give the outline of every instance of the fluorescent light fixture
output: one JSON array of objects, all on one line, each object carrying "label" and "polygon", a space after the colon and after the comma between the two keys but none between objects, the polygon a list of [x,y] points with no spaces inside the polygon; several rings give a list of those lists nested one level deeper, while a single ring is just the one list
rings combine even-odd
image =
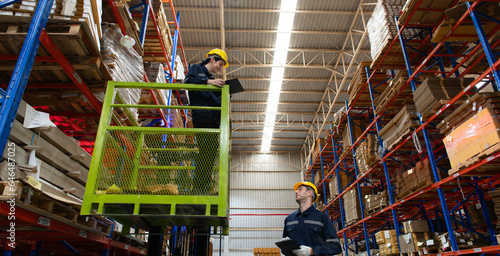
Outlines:
[{"label": "fluorescent light fixture", "polygon": [[266,112],[266,117],[264,127],[261,149],[261,152],[270,152],[271,142],[273,137],[274,127],[283,79],[286,61],[295,13],[297,0],[282,0],[278,24],[278,28],[274,52],[273,66],[271,74],[271,78]]}]

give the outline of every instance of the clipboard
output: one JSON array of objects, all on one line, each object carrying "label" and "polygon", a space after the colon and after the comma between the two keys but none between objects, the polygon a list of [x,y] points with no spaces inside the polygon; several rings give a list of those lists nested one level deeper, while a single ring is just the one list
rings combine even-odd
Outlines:
[{"label": "clipboard", "polygon": [[229,80],[227,80],[225,82],[226,85],[227,83],[230,87],[230,94],[233,94],[245,91],[237,77]]},{"label": "clipboard", "polygon": [[296,249],[300,249],[300,245],[299,247],[296,242],[290,239],[286,240],[284,240],[276,242],[275,243],[281,250],[282,253],[286,256],[296,256],[292,251]]}]

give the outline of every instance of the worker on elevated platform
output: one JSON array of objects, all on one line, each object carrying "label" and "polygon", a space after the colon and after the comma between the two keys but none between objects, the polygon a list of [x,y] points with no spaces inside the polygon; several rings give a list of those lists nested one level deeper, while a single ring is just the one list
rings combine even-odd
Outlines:
[{"label": "worker on elevated platform", "polygon": [[310,182],[297,182],[294,187],[296,201],[299,205],[299,209],[286,218],[284,224],[283,238],[291,238],[301,248],[291,251],[296,255],[300,256],[319,255],[336,255],[342,252],[340,242],[332,222],[325,213],[318,211],[312,204],[318,200],[319,195],[316,186]]},{"label": "worker on elevated platform", "polygon": [[[196,167],[194,174],[193,194],[205,194],[210,193],[211,187],[211,180],[213,165],[218,153],[218,138],[205,134],[200,133],[196,135],[196,139],[199,146],[199,151],[198,158],[195,163]],[[200,63],[191,66],[183,82],[189,84],[205,84],[223,87],[226,82],[222,79],[215,79],[213,73],[219,72],[223,67],[227,68],[229,65],[227,59],[227,55],[222,49],[214,49],[207,53],[205,60]],[[192,114],[193,128],[220,128],[220,111],[208,110],[193,110]],[[220,92],[204,91],[189,91],[189,97],[190,105],[195,106],[204,106],[221,107],[221,96]]]}]

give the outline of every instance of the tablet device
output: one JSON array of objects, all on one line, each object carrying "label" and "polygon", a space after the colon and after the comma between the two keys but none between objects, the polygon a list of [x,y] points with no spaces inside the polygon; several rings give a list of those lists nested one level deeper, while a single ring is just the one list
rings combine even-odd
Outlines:
[{"label": "tablet device", "polygon": [[230,90],[230,94],[233,94],[245,91],[237,77],[232,79],[228,80],[225,81],[225,84],[228,84],[230,87],[229,92]]},{"label": "tablet device", "polygon": [[292,251],[296,249],[300,249],[300,245],[299,247],[296,242],[290,239],[285,240],[279,241],[275,243],[281,250],[282,253],[286,256],[296,256]]}]

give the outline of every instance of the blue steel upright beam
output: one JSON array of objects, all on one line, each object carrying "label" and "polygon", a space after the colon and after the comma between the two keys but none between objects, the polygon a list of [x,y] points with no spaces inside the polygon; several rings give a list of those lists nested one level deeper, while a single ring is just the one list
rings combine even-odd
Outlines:
[{"label": "blue steel upright beam", "polygon": [[81,254],[72,246],[67,242],[65,241],[60,241],[60,243],[76,256],[81,256]]},{"label": "blue steel upright beam", "polygon": [[0,9],[1,9],[8,6],[16,3],[21,1],[23,0],[7,0],[0,3]]},{"label": "blue steel upright beam", "polygon": [[[447,204],[443,189],[438,186],[437,190],[439,197],[444,218],[449,236],[451,246],[453,251],[459,251],[456,241],[455,235],[448,210]],[[432,145],[430,139],[427,129],[424,126],[422,130],[431,168],[436,182],[440,181],[440,177],[436,163]],[[405,63],[409,77],[413,77],[413,71],[410,62],[407,50],[406,49],[406,44],[400,32],[401,30],[398,24],[398,19],[396,16],[395,20],[399,38]],[[412,92],[416,92],[416,83],[414,79],[410,80]],[[417,112],[418,117],[421,125],[424,123],[422,119],[422,115]]]},{"label": "blue steel upright beam", "polygon": [[[323,163],[324,165],[323,155],[322,157],[321,150],[323,145],[319,144],[320,150],[320,154],[321,172],[321,180],[322,182],[325,178],[324,171]],[[326,184],[327,183],[323,182],[323,194],[324,204],[326,207],[328,201],[326,195]],[[328,217],[328,210],[325,206],[325,212]]]},{"label": "blue steel upright beam", "polygon": [[500,72],[497,70],[493,69],[495,61],[495,56],[488,41],[488,39],[481,24],[481,22],[476,12],[476,11],[471,9],[471,4],[468,2],[465,3],[470,11],[470,15],[475,27],[484,52],[486,56],[487,60],[489,64],[492,69],[492,73],[495,80],[495,84],[497,85],[497,89],[500,90]]},{"label": "blue steel upright beam", "polygon": [[[382,128],[376,113],[376,107],[374,103],[375,102],[373,89],[372,84],[370,80],[370,72],[369,67],[365,67],[365,71],[367,76],[368,82],[368,86],[371,102],[374,118],[376,121],[376,126],[378,141],[380,147],[384,148],[384,147],[383,142],[379,134]],[[382,161],[385,177],[387,189],[391,205],[395,203],[394,196],[392,192],[393,190],[389,173],[386,161]],[[392,215],[398,243],[398,248],[400,252],[401,249],[399,239],[400,234],[397,213],[393,207],[392,211]],[[384,149],[383,155],[381,156],[382,160],[386,153]]]},{"label": "blue steel upright beam", "polygon": [[3,152],[9,136],[14,119],[16,114],[29,77],[38,48],[40,43],[39,39],[42,31],[46,25],[52,6],[54,0],[40,0],[38,3],[25,39],[6,92],[5,100],[0,108],[0,152]]},{"label": "blue steel upright beam", "polygon": [[142,18],[139,38],[141,46],[143,47],[147,30],[147,26],[149,18],[149,13],[151,6],[150,8],[149,0],[145,0],[144,8]]},{"label": "blue steel upright beam", "polygon": [[[358,138],[354,138],[354,131],[349,113],[347,113],[347,122],[349,129],[350,134],[349,135],[353,143],[352,148],[353,161],[356,178],[359,175],[358,168],[356,160],[356,155],[355,150],[354,143],[357,139]],[[363,200],[361,187],[359,183],[360,182],[356,183],[358,194],[358,199],[360,204],[361,210],[361,218],[364,219],[365,217]],[[367,230],[366,222],[362,222],[363,227],[363,231],[365,239],[366,244],[367,254],[369,256],[371,256],[369,241],[369,238]],[[347,111],[349,108],[348,101],[346,99],[345,104]]]},{"label": "blue steel upright beam", "polygon": [[[176,29],[174,35],[173,42],[172,57],[171,66],[172,72],[174,71],[176,55],[178,41],[179,33],[178,27],[176,27]],[[179,27],[180,21],[180,14],[181,13],[177,12],[177,24]],[[171,74],[169,83],[173,83],[174,75],[175,74]]]},{"label": "blue steel upright beam", "polygon": [[[342,197],[339,197],[339,206],[341,218],[341,229],[343,229],[346,227],[345,216]],[[333,150],[335,165],[338,166],[339,162],[339,157],[336,150],[337,146],[335,142],[334,136],[332,136],[332,142]],[[335,168],[337,186],[338,194],[339,196],[342,192],[342,188],[340,183],[339,172],[339,167]],[[343,233],[345,249],[346,256],[348,256],[348,248],[347,233],[345,230]]]}]

